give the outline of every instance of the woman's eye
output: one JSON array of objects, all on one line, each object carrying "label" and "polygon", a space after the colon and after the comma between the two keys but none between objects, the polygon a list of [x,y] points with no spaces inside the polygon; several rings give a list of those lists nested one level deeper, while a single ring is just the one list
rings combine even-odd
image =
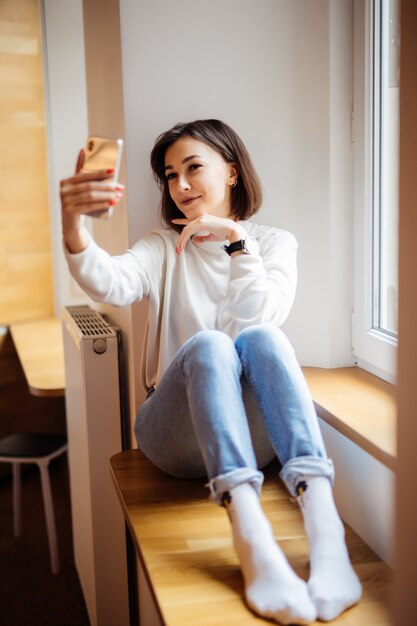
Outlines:
[{"label": "woman's eye", "polygon": [[189,165],[189,170],[192,171],[197,169],[201,167],[201,164],[196,163]]},{"label": "woman's eye", "polygon": [[169,181],[173,179],[176,175],[175,173],[171,173],[167,175],[166,178]]}]

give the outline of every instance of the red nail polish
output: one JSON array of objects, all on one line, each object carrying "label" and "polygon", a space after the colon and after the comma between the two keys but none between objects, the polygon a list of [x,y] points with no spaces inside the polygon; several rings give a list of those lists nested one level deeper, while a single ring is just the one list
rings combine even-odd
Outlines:
[{"label": "red nail polish", "polygon": [[113,168],[111,169],[106,169],[106,173],[112,174],[113,172],[114,174],[115,169]]},{"label": "red nail polish", "polygon": [[116,204],[117,204],[117,200],[113,200],[113,199],[109,201],[109,204],[113,206]]}]

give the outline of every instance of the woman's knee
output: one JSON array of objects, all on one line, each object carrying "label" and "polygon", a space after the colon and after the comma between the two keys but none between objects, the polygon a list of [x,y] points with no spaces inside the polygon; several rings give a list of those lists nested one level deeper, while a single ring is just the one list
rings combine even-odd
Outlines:
[{"label": "woman's knee", "polygon": [[241,331],[236,340],[236,346],[239,353],[256,350],[261,352],[265,356],[272,352],[283,356],[288,355],[294,356],[294,352],[293,348],[285,334],[280,328],[270,325],[257,325],[251,326]]},{"label": "woman's knee", "polygon": [[184,352],[183,357],[188,363],[200,368],[206,366],[210,366],[216,363],[223,367],[229,361],[234,363],[238,360],[233,340],[223,332],[215,330],[203,330],[195,334],[183,347]]}]

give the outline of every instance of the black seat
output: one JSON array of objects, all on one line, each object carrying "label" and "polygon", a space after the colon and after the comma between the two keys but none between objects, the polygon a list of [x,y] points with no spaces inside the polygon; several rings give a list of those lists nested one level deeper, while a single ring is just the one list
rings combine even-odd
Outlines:
[{"label": "black seat", "polygon": [[10,435],[5,437],[0,440],[0,456],[15,457],[43,457],[49,455],[66,444],[66,437],[62,435],[46,433],[20,433]]},{"label": "black seat", "polygon": [[14,534],[17,538],[21,533],[21,463],[36,463],[40,471],[45,512],[52,571],[55,575],[59,570],[59,563],[54,512],[48,466],[52,459],[66,452],[67,448],[67,440],[65,436],[48,433],[15,433],[0,439],[0,462],[8,462],[12,464],[13,472],[13,497],[14,519]]}]

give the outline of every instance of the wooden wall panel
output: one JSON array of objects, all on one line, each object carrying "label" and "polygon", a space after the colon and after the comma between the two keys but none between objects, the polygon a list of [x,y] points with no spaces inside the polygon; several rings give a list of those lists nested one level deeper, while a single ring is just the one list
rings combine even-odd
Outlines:
[{"label": "wooden wall panel", "polygon": [[0,324],[7,325],[17,321],[47,316],[53,313],[52,265],[48,197],[44,97],[39,0],[1,0],[0,5],[0,249]]},{"label": "wooden wall panel", "polygon": [[417,162],[417,7],[415,0],[401,0],[400,133],[400,159],[399,278],[399,339],[398,362],[398,442],[396,516],[396,552],[394,588],[394,626],[415,626],[417,620],[417,502],[414,496],[414,488],[417,475],[417,408],[416,398],[417,364],[417,295],[416,284],[417,250],[416,240],[417,230],[417,212],[416,208],[417,188],[416,166]]}]

